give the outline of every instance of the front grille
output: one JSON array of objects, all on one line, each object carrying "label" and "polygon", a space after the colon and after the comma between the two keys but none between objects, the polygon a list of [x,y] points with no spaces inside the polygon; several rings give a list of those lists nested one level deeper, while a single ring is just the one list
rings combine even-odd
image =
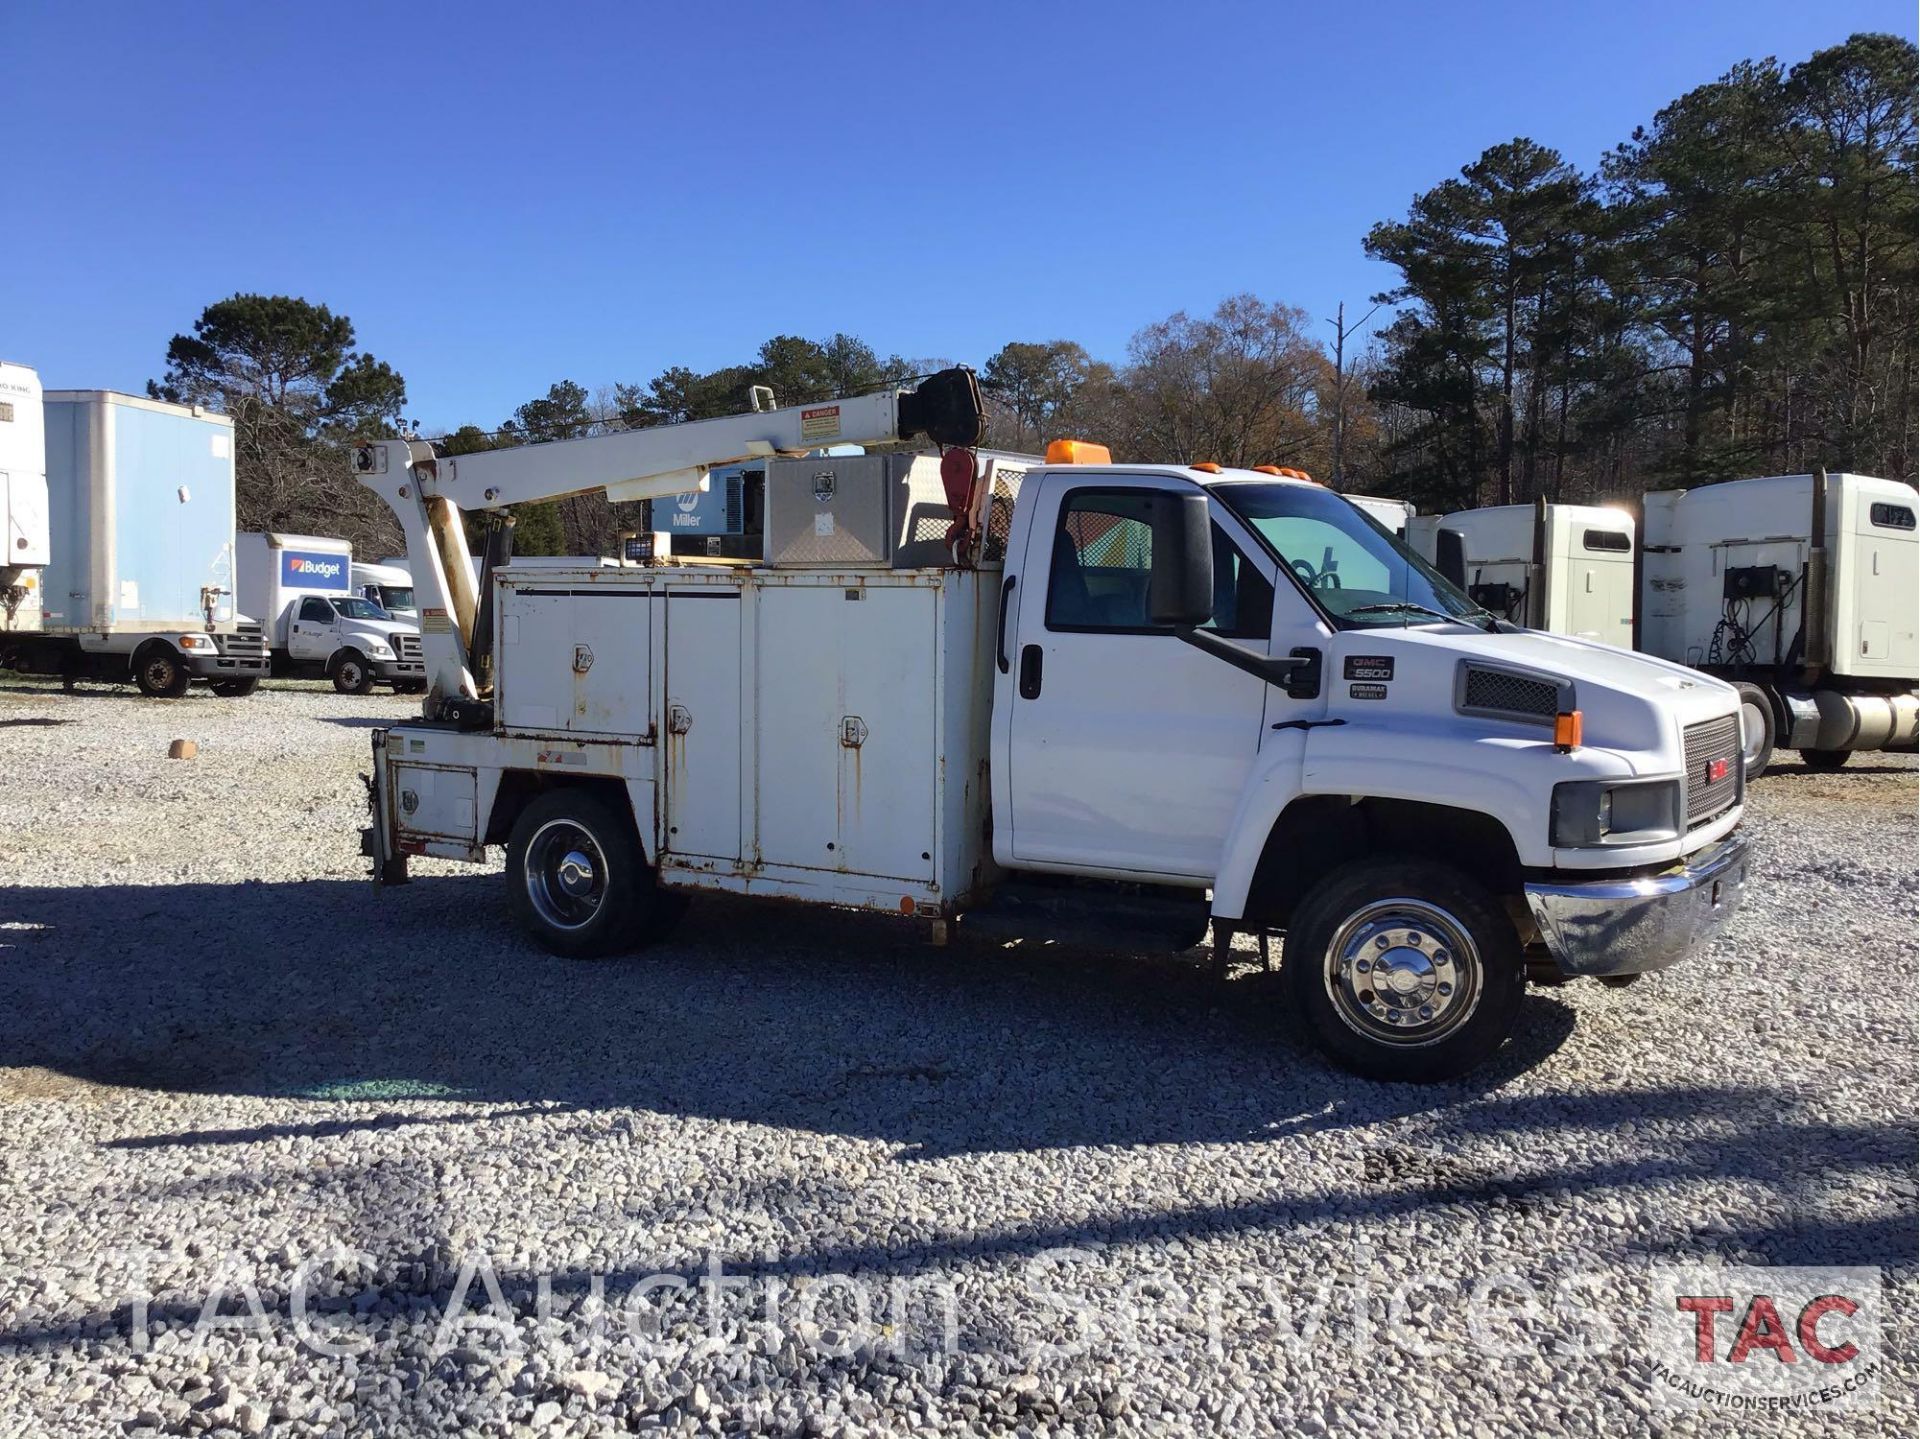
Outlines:
[{"label": "front grille", "polygon": [[421,641],[417,634],[403,633],[394,636],[394,645],[397,658],[403,662],[419,662],[422,657]]},{"label": "front grille", "polygon": [[1470,664],[1464,667],[1456,706],[1464,711],[1502,716],[1551,724],[1561,708],[1562,687],[1548,680]]},{"label": "front grille", "polygon": [[215,642],[221,655],[237,659],[258,660],[265,658],[266,646],[262,627],[256,624],[242,625],[231,634],[215,636]]},{"label": "front grille", "polygon": [[[1687,820],[1689,828],[1705,823],[1722,813],[1738,800],[1742,785],[1739,723],[1736,714],[1688,725],[1683,733],[1687,772]],[[1724,771],[1718,780],[1709,778],[1717,761],[1725,761]]]}]

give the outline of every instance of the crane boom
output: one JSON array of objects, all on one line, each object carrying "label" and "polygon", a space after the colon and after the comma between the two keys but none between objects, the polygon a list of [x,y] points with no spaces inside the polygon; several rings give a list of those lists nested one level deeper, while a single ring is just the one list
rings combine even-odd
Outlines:
[{"label": "crane boom", "polygon": [[973,371],[959,366],[928,376],[916,387],[787,407],[773,407],[770,391],[755,390],[769,402],[744,414],[450,457],[437,457],[428,442],[396,438],[357,446],[352,460],[360,482],[387,500],[402,528],[422,622],[421,640],[430,685],[426,711],[433,716],[447,698],[478,698],[470,661],[479,597],[462,514],[604,490],[614,502],[656,498],[705,488],[710,468],[751,459],[798,454],[833,444],[883,443],[922,436],[944,447],[977,445],[984,430],[984,409]]}]

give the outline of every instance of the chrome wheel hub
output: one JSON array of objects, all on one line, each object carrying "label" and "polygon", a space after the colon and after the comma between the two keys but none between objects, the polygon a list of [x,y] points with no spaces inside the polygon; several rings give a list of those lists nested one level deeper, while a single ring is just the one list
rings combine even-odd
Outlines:
[{"label": "chrome wheel hub", "polygon": [[1334,936],[1325,957],[1326,989],[1336,1011],[1347,1025],[1373,1041],[1411,1048],[1436,1043],[1456,1031],[1471,1016],[1479,997],[1481,968],[1478,953],[1465,927],[1445,909],[1421,900],[1389,899],[1366,905],[1347,919]]},{"label": "chrome wheel hub", "polygon": [[554,820],[541,827],[529,842],[524,863],[524,880],[530,902],[543,921],[559,929],[578,929],[590,922],[598,912],[606,894],[606,866],[604,856],[590,832],[570,820]]},{"label": "chrome wheel hub", "polygon": [[1741,714],[1742,736],[1742,757],[1744,765],[1749,768],[1757,760],[1763,739],[1766,717],[1757,706],[1749,702],[1743,704]]}]

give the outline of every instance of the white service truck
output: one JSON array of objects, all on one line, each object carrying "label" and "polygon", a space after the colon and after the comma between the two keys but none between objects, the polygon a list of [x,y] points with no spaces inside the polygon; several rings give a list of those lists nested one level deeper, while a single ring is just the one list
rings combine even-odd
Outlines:
[{"label": "white service truck", "polygon": [[365,694],[378,682],[390,685],[395,693],[423,693],[427,687],[417,625],[396,617],[354,589],[350,542],[330,537],[274,533],[242,533],[238,538],[238,584],[241,609],[263,620],[270,648],[273,675],[280,678],[329,679],[340,693]]},{"label": "white service truck", "polygon": [[[354,465],[400,518],[421,600],[431,692],[423,719],[374,732],[367,852],[378,884],[403,883],[411,855],[478,861],[505,846],[507,904],[534,940],[560,955],[604,955],[660,936],[699,890],[874,908],[986,935],[1180,951],[1212,932],[1218,961],[1237,933],[1283,934],[1286,986],[1327,1053],[1362,1074],[1414,1081],[1455,1075],[1487,1058],[1511,1031],[1528,978],[1629,980],[1700,949],[1735,912],[1747,874],[1737,695],[1718,679],[1606,645],[1519,629],[1491,617],[1341,497],[1303,479],[1214,466],[1112,463],[1099,447],[1063,440],[1021,475],[979,463],[980,403],[972,373],[952,369],[904,391],[450,459],[407,439],[360,447]],[[492,551],[475,577],[462,513],[590,490],[633,500],[697,490],[710,467],[768,458],[767,530],[821,541],[792,564],[600,559],[520,568]],[[951,524],[945,563],[895,564],[912,536],[872,489],[851,493],[819,462],[780,460],[831,442],[915,440],[938,444]],[[891,544],[838,550],[834,537],[885,523]]]},{"label": "white service truck", "polygon": [[1795,749],[1810,768],[1837,769],[1854,751],[1913,750],[1920,713],[1920,537],[1915,532],[1920,499],[1912,485],[1874,477],[1823,472],[1727,481],[1686,491],[1650,492],[1643,501],[1639,649],[1728,680],[1743,697],[1746,770],[1759,775],[1775,749]]},{"label": "white service truck", "polygon": [[1408,521],[1407,543],[1430,562],[1438,564],[1441,534],[1449,531],[1459,536],[1466,590],[1475,603],[1506,620],[1532,628],[1628,648],[1632,645],[1635,588],[1634,519],[1626,510],[1610,507],[1542,502],[1488,507],[1435,516],[1415,516]]},{"label": "white service truck", "polygon": [[36,373],[23,365],[0,365],[0,490],[4,490],[7,559],[0,569],[0,668],[61,677],[69,686],[83,679],[135,684],[147,696],[179,698],[198,680],[227,698],[251,694],[267,671],[263,636],[232,604],[235,496],[231,420],[204,410],[106,391],[43,391]]}]

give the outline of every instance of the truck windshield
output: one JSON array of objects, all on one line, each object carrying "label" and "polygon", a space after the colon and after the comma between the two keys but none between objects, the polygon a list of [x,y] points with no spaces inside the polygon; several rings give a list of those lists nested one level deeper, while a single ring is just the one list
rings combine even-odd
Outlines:
[{"label": "truck windshield", "polygon": [[338,615],[345,619],[368,620],[383,620],[391,618],[387,611],[371,601],[360,597],[334,598],[330,602]]},{"label": "truck windshield", "polygon": [[413,590],[409,587],[386,585],[380,587],[381,602],[388,611],[406,610],[410,611],[415,608]]},{"label": "truck windshield", "polygon": [[1488,614],[1368,515],[1331,491],[1309,485],[1232,482],[1213,487],[1211,492],[1245,521],[1341,627],[1401,626],[1453,620],[1483,624]]}]

